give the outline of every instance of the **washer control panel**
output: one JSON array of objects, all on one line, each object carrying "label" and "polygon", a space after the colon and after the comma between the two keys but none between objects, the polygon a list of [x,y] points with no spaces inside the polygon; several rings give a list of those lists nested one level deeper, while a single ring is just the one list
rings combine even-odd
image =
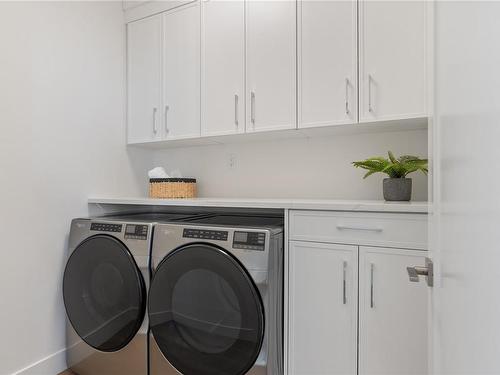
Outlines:
[{"label": "washer control panel", "polygon": [[183,237],[185,238],[204,239],[224,241],[227,241],[228,237],[228,232],[226,231],[206,230],[185,228],[183,231]]},{"label": "washer control panel", "polygon": [[148,230],[148,226],[146,225],[134,224],[128,224],[126,225],[125,234],[125,239],[130,239],[147,240]]},{"label": "washer control panel", "polygon": [[119,224],[101,223],[93,222],[95,223],[91,223],[90,231],[91,230],[92,231],[113,232],[118,233],[122,231],[122,226],[123,225]]},{"label": "washer control panel", "polygon": [[233,239],[233,248],[237,249],[252,250],[264,251],[265,247],[266,233],[264,232],[251,232],[235,231]]}]

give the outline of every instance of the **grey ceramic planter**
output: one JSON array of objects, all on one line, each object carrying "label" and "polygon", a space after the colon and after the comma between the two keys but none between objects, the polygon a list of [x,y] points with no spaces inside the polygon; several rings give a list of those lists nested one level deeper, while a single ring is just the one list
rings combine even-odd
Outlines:
[{"label": "grey ceramic planter", "polygon": [[412,192],[412,179],[408,178],[385,178],[383,181],[383,193],[385,201],[410,201]]}]

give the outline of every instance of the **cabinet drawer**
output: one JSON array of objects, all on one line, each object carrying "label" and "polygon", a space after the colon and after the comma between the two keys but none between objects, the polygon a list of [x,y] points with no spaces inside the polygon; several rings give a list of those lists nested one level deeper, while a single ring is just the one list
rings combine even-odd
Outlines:
[{"label": "cabinet drawer", "polygon": [[344,212],[308,211],[290,210],[289,235],[290,240],[313,241],[322,242],[394,247],[427,250],[427,214],[402,214]]}]

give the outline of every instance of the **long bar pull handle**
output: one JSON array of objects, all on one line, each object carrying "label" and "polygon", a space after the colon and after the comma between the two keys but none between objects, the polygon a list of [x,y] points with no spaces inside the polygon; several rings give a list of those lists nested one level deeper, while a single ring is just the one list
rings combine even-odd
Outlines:
[{"label": "long bar pull handle", "polygon": [[373,113],[372,100],[372,75],[370,74],[368,74],[368,109],[370,113]]},{"label": "long bar pull handle", "polygon": [[156,135],[157,133],[157,123],[156,121],[157,109],[155,106],[153,109],[153,134]]},{"label": "long bar pull handle", "polygon": [[237,94],[235,94],[234,98],[235,104],[234,102],[235,108],[234,110],[235,114],[235,119],[234,119],[236,127],[240,126],[239,125],[238,117],[238,104],[239,98]]},{"label": "long bar pull handle", "polygon": [[372,263],[370,263],[370,306],[373,310],[374,306],[374,264]]},{"label": "long bar pull handle", "polygon": [[343,304],[346,305],[347,303],[347,293],[346,286],[347,280],[346,282],[347,272],[347,263],[345,260],[343,263],[343,286],[342,284],[343,292]]},{"label": "long bar pull handle", "polygon": [[167,120],[168,115],[169,107],[168,105],[165,105],[164,114],[164,121],[165,133],[167,134],[169,133],[168,122],[168,118]]},{"label": "long bar pull handle", "polygon": [[349,105],[349,87],[350,83],[348,78],[346,78],[345,81],[345,112],[348,116],[350,114]]},{"label": "long bar pull handle", "polygon": [[255,126],[255,94],[252,90],[251,95],[251,122],[254,128]]}]

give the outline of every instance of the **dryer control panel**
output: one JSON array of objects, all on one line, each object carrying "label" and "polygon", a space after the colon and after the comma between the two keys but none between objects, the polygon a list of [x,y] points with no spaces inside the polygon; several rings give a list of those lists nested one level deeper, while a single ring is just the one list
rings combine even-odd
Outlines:
[{"label": "dryer control panel", "polygon": [[118,233],[122,231],[122,226],[121,224],[117,224],[103,223],[93,222],[95,223],[91,223],[91,227],[90,230],[93,231],[114,232],[118,232]]},{"label": "dryer control panel", "polygon": [[197,229],[185,228],[183,232],[183,238],[205,239],[218,240],[223,241],[227,241],[228,237],[228,231],[207,230]]},{"label": "dryer control panel", "polygon": [[128,224],[126,225],[125,234],[125,239],[130,239],[147,240],[148,229],[148,225]]},{"label": "dryer control panel", "polygon": [[262,232],[253,232],[235,231],[233,239],[233,248],[237,249],[252,250],[265,251],[265,245],[266,233]]}]

